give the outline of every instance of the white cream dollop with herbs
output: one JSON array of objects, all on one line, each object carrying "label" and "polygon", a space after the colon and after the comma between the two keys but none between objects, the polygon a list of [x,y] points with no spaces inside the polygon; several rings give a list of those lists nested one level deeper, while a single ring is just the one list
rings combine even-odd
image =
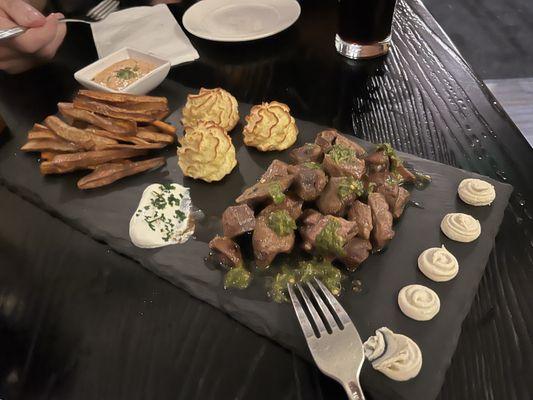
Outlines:
[{"label": "white cream dollop with herbs", "polygon": [[189,189],[178,184],[151,184],[144,191],[138,206],[130,221],[129,232],[132,243],[136,246],[142,248],[154,248],[174,244],[179,244],[187,241],[194,231],[194,220],[191,215],[191,202]]},{"label": "white cream dollop with herbs", "polygon": [[381,372],[391,379],[398,381],[405,381],[413,378],[418,375],[422,366],[422,354],[419,347],[413,340],[406,336],[395,333],[386,327],[382,327],[375,331],[375,336],[371,336],[364,344],[364,350],[366,358],[371,362],[373,368]]}]

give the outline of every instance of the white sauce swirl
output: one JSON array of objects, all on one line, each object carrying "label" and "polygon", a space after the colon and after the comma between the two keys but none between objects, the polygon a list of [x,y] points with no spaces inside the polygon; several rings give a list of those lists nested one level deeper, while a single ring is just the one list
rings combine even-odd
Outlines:
[{"label": "white sauce swirl", "polygon": [[407,316],[418,321],[427,321],[433,318],[440,311],[440,300],[436,292],[425,286],[413,284],[414,285],[408,285],[401,289],[398,295],[398,304],[402,312]]},{"label": "white sauce swirl", "polygon": [[434,281],[439,282],[449,281],[457,275],[459,268],[458,262],[455,256],[446,249],[444,245],[440,248],[436,247],[427,249],[421,253],[418,259],[418,266],[420,270],[425,276]]},{"label": "white sauce swirl", "polygon": [[458,194],[462,201],[470,205],[477,206],[482,206],[491,205],[496,196],[495,190],[493,185],[485,181],[478,179],[469,178],[461,181],[458,187]]},{"label": "white sauce swirl", "polygon": [[379,371],[391,379],[398,381],[405,381],[413,378],[417,376],[422,366],[422,355],[420,349],[416,343],[408,337],[400,334],[396,334],[386,327],[382,327],[375,331],[375,336],[371,336],[364,344],[365,357],[371,362],[373,368]]},{"label": "white sauce swirl", "polygon": [[130,221],[129,229],[130,239],[135,246],[142,248],[154,248],[174,244],[185,243],[194,232],[194,220],[191,216],[191,202],[189,189],[174,183],[165,185],[157,184],[149,185],[144,191],[138,206]]},{"label": "white sauce swirl", "polygon": [[479,221],[467,214],[459,213],[449,213],[444,216],[441,223],[441,230],[450,239],[460,242],[471,242],[477,239],[481,232],[481,227]]}]

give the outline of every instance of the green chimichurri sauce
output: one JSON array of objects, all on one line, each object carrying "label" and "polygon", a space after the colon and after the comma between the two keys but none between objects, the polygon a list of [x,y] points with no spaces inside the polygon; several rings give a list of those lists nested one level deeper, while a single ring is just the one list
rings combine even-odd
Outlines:
[{"label": "green chimichurri sauce", "polygon": [[389,143],[382,143],[377,145],[377,150],[383,150],[385,155],[389,156],[390,164],[390,168],[392,172],[395,172],[398,166],[403,164],[402,160],[399,157],[396,152]]},{"label": "green chimichurri sauce", "polygon": [[270,228],[279,236],[285,236],[289,235],[292,231],[297,229],[294,219],[290,216],[286,210],[280,210],[272,212],[268,217],[267,223]]},{"label": "green chimichurri sauce", "polygon": [[341,145],[335,144],[337,145],[333,145],[328,154],[335,163],[339,165],[342,164],[346,164],[355,161],[357,157],[356,152],[352,149],[348,147]]},{"label": "green chimichurri sauce", "polygon": [[343,238],[337,233],[341,226],[339,221],[333,218],[330,218],[326,225],[316,237],[316,249],[320,254],[327,255],[332,255],[341,256],[345,254],[344,250],[343,248],[345,244]]},{"label": "green chimichurri sauce", "polygon": [[294,269],[286,265],[282,267],[280,272],[274,276],[271,280],[267,282],[267,293],[272,300],[278,303],[289,302],[289,297],[287,291],[287,285],[312,281],[315,277],[320,280],[334,295],[338,296],[342,288],[341,283],[343,276],[339,269],[332,265],[331,263],[315,259],[310,261],[300,261]]},{"label": "green chimichurri sauce", "polygon": [[322,165],[316,162],[306,162],[302,164],[304,165],[304,166],[311,169],[322,169]]},{"label": "green chimichurri sauce", "polygon": [[274,182],[269,185],[269,193],[272,198],[274,203],[278,204],[282,203],[285,199],[285,195],[282,190],[281,186],[278,182]]},{"label": "green chimichurri sauce", "polygon": [[357,195],[359,197],[363,195],[364,191],[364,187],[363,182],[352,177],[344,177],[341,182],[338,189],[338,195],[340,199],[344,201],[347,198],[353,194]]},{"label": "green chimichurri sauce", "polygon": [[249,285],[252,279],[251,273],[247,270],[241,265],[239,265],[230,269],[224,276],[224,288],[227,289],[233,288],[238,289],[246,289]]}]

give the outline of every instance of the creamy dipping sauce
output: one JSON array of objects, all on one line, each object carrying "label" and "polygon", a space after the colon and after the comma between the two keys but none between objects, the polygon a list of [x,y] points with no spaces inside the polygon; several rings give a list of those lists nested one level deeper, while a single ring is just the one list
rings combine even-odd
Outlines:
[{"label": "creamy dipping sauce", "polygon": [[373,368],[379,371],[391,379],[398,381],[405,381],[413,378],[418,375],[422,366],[422,354],[419,347],[413,340],[406,336],[395,333],[386,327],[382,327],[375,331],[375,336],[371,336],[363,345],[366,358],[371,362]]},{"label": "creamy dipping sauce", "polygon": [[91,80],[110,89],[121,91],[152,71],[156,68],[156,65],[146,61],[131,58],[129,59],[123,60],[113,64],[100,72]]},{"label": "creamy dipping sauce", "polygon": [[130,221],[129,232],[132,243],[136,246],[142,248],[153,248],[186,242],[194,232],[194,219],[191,215],[191,200],[188,188],[174,184],[151,184],[144,191],[138,206]]}]

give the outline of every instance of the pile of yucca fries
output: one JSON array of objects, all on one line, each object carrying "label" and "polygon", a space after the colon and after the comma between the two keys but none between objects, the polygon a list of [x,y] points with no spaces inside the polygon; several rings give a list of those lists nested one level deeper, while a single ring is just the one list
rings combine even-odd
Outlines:
[{"label": "pile of yucca fries", "polygon": [[162,148],[174,142],[176,128],[162,121],[169,114],[167,98],[162,97],[129,95],[80,90],[72,103],[59,103],[58,107],[63,119],[53,116],[47,117],[42,124],[35,124],[28,134],[28,141],[20,150],[30,152],[41,152],[40,170],[42,174],[61,174],[84,169],[93,171],[80,179],[76,185],[81,189],[91,189],[107,185],[121,178],[163,166],[166,162],[163,157],[150,158],[138,161],[137,157],[145,156],[150,150]]}]

